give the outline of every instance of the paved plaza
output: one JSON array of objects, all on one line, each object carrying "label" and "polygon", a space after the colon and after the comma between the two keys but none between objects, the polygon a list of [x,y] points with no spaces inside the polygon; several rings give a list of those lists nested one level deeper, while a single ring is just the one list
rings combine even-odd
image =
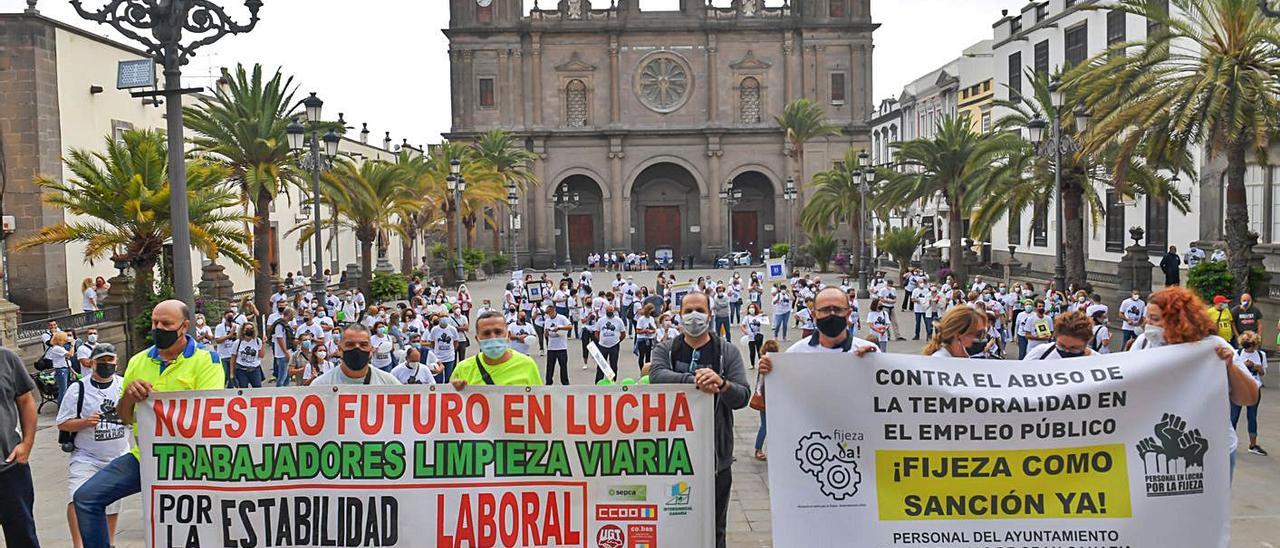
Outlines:
[{"label": "paved plaza", "polygon": [[[1262,430],[1261,443],[1276,452],[1268,458],[1241,452],[1238,458],[1232,504],[1233,548],[1280,548],[1280,425],[1280,405],[1275,397],[1264,396],[1260,416]],[[767,465],[754,459],[753,446],[759,423],[759,413],[745,408],[735,415],[735,438],[734,491],[729,512],[729,547],[771,547],[771,525]],[[53,421],[55,409],[47,404],[40,417],[36,446],[31,458],[36,487],[37,520],[43,545],[49,547],[71,546],[65,515],[68,498],[65,481],[67,456],[59,450]],[[142,547],[144,534],[139,496],[127,500],[120,518],[116,546],[120,548]],[[477,304],[486,297],[500,303],[505,279],[468,284]],[[594,371],[583,368],[575,341],[571,341],[570,377],[573,384],[589,384],[593,379]],[[629,338],[619,360],[620,375],[635,376],[636,361]],[[917,353],[924,343],[916,341],[899,341],[890,344],[890,352]],[[678,271],[679,278],[703,276],[728,279],[728,271]],[[652,286],[657,272],[639,272],[633,274],[637,283]],[[604,288],[613,274],[595,273],[595,286]],[[838,275],[827,275],[822,278],[825,283],[838,283]],[[797,341],[799,334],[792,331],[789,341]],[[541,365],[546,361],[535,353],[534,359]],[[1244,438],[1243,417],[1239,428]],[[748,270],[739,270],[745,279]]]}]

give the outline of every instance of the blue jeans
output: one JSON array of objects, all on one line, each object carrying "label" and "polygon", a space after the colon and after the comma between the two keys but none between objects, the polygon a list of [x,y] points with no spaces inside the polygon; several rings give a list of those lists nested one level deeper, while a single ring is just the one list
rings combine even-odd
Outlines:
[{"label": "blue jeans", "polygon": [[730,301],[730,318],[731,322],[735,323],[739,323],[741,320],[741,314],[742,302],[740,301],[734,302]]},{"label": "blue jeans", "polygon": [[787,335],[788,324],[790,316],[790,312],[775,313],[773,319],[774,320],[773,333],[774,339],[779,338],[779,329],[781,329],[781,339],[786,339]]},{"label": "blue jeans", "polygon": [[1126,330],[1122,330],[1122,344],[1121,348],[1124,350],[1131,339],[1136,339],[1138,335],[1133,331]]},{"label": "blue jeans", "polygon": [[445,383],[449,382],[457,362],[455,359],[455,361],[441,362],[444,368],[441,374],[435,376],[438,383]]},{"label": "blue jeans", "polygon": [[767,431],[766,411],[760,411],[760,423],[755,442],[755,449],[758,451],[763,449]]},{"label": "blue jeans", "polygon": [[288,369],[288,362],[287,358],[279,357],[275,357],[273,360],[273,369],[275,377],[275,387],[283,387],[288,386],[289,382]]},{"label": "blue jeans", "polygon": [[67,367],[54,368],[54,376],[57,389],[57,403],[60,406],[69,384],[70,369]]},{"label": "blue jeans", "polygon": [[1018,346],[1019,350],[1018,359],[1021,360],[1025,358],[1028,348],[1028,339],[1022,335],[1018,335],[1017,339],[1018,341]]},{"label": "blue jeans", "polygon": [[241,368],[237,367],[235,371],[235,378],[234,383],[237,388],[261,388],[263,380],[264,374],[260,367],[250,368]]},{"label": "blue jeans", "polygon": [[126,497],[141,492],[139,461],[131,452],[115,459],[86,482],[74,493],[73,502],[83,543],[88,548],[105,548],[109,546],[109,536],[107,519],[105,511],[108,505]]},{"label": "blue jeans", "polygon": [[[1248,436],[1255,439],[1258,435],[1258,427],[1257,416],[1259,404],[1246,407],[1247,427]],[[1232,428],[1235,429],[1238,423],[1242,408],[1243,407],[1232,403],[1230,407],[1230,416]]]},{"label": "blue jeans", "polygon": [[34,518],[34,491],[30,464],[16,464],[0,473],[0,526],[3,530],[3,538],[8,546],[26,546],[39,547],[36,524]]}]

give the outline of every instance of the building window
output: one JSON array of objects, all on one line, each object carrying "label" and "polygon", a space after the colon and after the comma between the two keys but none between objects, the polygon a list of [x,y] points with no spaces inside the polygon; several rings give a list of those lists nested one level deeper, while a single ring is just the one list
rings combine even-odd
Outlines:
[{"label": "building window", "polygon": [[1007,238],[1010,245],[1021,245],[1021,210],[1016,210],[1009,213]]},{"label": "building window", "polygon": [[832,105],[844,105],[846,101],[846,74],[841,72],[830,73],[830,96]]},{"label": "building window", "polygon": [[1111,10],[1107,15],[1107,44],[1112,45],[1126,40],[1126,31],[1127,13],[1117,10]]},{"label": "building window", "polygon": [[[1257,233],[1261,241],[1265,241],[1266,234],[1264,230],[1265,221],[1264,217],[1265,191],[1265,169],[1260,165],[1252,164],[1247,167],[1244,182],[1249,223],[1249,230]],[[1224,219],[1226,218],[1224,209]]]},{"label": "building window", "polygon": [[575,79],[569,81],[566,87],[566,125],[569,127],[585,127],[588,121],[587,92],[587,85],[581,80]]},{"label": "building window", "polygon": [[1076,4],[1076,0],[1066,0],[1065,3],[1065,8],[1067,9],[1071,8]]},{"label": "building window", "polygon": [[990,132],[991,128],[991,112],[983,112],[981,116],[981,130],[985,133]]},{"label": "building window", "polygon": [[124,133],[134,128],[133,124],[130,122],[118,120],[111,120],[111,131],[112,137],[115,142],[123,144],[124,142]]},{"label": "building window", "polygon": [[1047,199],[1043,202],[1035,205],[1034,215],[1032,229],[1032,245],[1039,247],[1048,247],[1047,235],[1048,217],[1049,213]]},{"label": "building window", "polygon": [[[1149,0],[1148,4],[1154,12],[1166,15],[1169,13],[1169,0]],[[1162,24],[1156,20],[1148,18],[1147,21],[1147,36],[1150,36],[1163,28]]]},{"label": "building window", "polygon": [[478,84],[479,106],[482,108],[491,108],[495,106],[494,78],[480,78]]},{"label": "building window", "polygon": [[1037,73],[1044,74],[1049,74],[1049,41],[1045,40],[1038,43],[1034,46],[1034,69]]},{"label": "building window", "polygon": [[1065,63],[1067,67],[1073,67],[1085,62],[1088,56],[1088,30],[1086,21],[1075,27],[1068,29],[1065,33],[1064,39],[1065,43]]},{"label": "building window", "polygon": [[1021,100],[1022,76],[1022,68],[1021,52],[1015,52],[1008,57],[1008,74],[1009,98],[1012,102]]},{"label": "building window", "polygon": [[1035,12],[1036,18],[1036,22],[1038,23],[1042,21],[1047,17],[1048,13],[1048,6],[1046,1],[1045,3],[1038,5]]},{"label": "building window", "polygon": [[1167,199],[1154,196],[1147,196],[1146,227],[1147,249],[1153,252],[1162,252],[1166,250],[1168,245],[1168,203]]},{"label": "building window", "polygon": [[1120,196],[1113,190],[1107,190],[1106,195],[1105,216],[1105,247],[1108,252],[1122,253],[1124,249],[1125,237],[1125,206],[1120,203]]},{"label": "building window", "polygon": [[830,0],[829,5],[829,17],[834,18],[841,18],[846,17],[847,0]]},{"label": "building window", "polygon": [[1021,17],[1015,16],[1010,21],[1010,30],[1012,35],[1018,34],[1022,29],[1022,24]]},{"label": "building window", "polygon": [[760,123],[761,119],[761,88],[759,80],[754,77],[746,77],[741,82],[739,91],[740,113],[740,122],[746,124],[753,124]]}]

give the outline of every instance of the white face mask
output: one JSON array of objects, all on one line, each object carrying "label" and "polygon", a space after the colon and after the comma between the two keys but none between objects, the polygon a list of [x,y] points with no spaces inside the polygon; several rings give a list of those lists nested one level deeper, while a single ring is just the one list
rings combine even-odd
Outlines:
[{"label": "white face mask", "polygon": [[1148,342],[1153,346],[1164,346],[1163,331],[1163,326],[1147,325],[1144,330],[1144,334]]}]

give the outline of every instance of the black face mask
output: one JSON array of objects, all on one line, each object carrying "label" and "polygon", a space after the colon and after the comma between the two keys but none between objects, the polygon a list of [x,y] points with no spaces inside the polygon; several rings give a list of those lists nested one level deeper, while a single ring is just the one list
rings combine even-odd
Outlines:
[{"label": "black face mask", "polygon": [[977,338],[966,348],[966,352],[969,357],[973,357],[982,354],[985,350],[988,340],[984,338]]},{"label": "black face mask", "polygon": [[359,348],[345,349],[342,355],[342,361],[347,367],[353,371],[362,371],[368,364],[371,358],[370,353]]},{"label": "black face mask", "polygon": [[97,376],[105,379],[110,378],[115,374],[116,368],[116,364],[110,363],[96,363],[94,371]]},{"label": "black face mask", "polygon": [[820,319],[815,322],[819,332],[828,337],[834,338],[838,336],[846,330],[848,325],[848,321],[846,317],[834,314]]},{"label": "black face mask", "polygon": [[157,327],[152,329],[152,338],[157,349],[167,349],[173,346],[179,339],[180,335],[179,331],[161,329]]},{"label": "black face mask", "polygon": [[1085,351],[1077,352],[1071,352],[1067,351],[1061,347],[1057,347],[1056,349],[1061,358],[1071,358],[1080,357],[1085,355]]}]

